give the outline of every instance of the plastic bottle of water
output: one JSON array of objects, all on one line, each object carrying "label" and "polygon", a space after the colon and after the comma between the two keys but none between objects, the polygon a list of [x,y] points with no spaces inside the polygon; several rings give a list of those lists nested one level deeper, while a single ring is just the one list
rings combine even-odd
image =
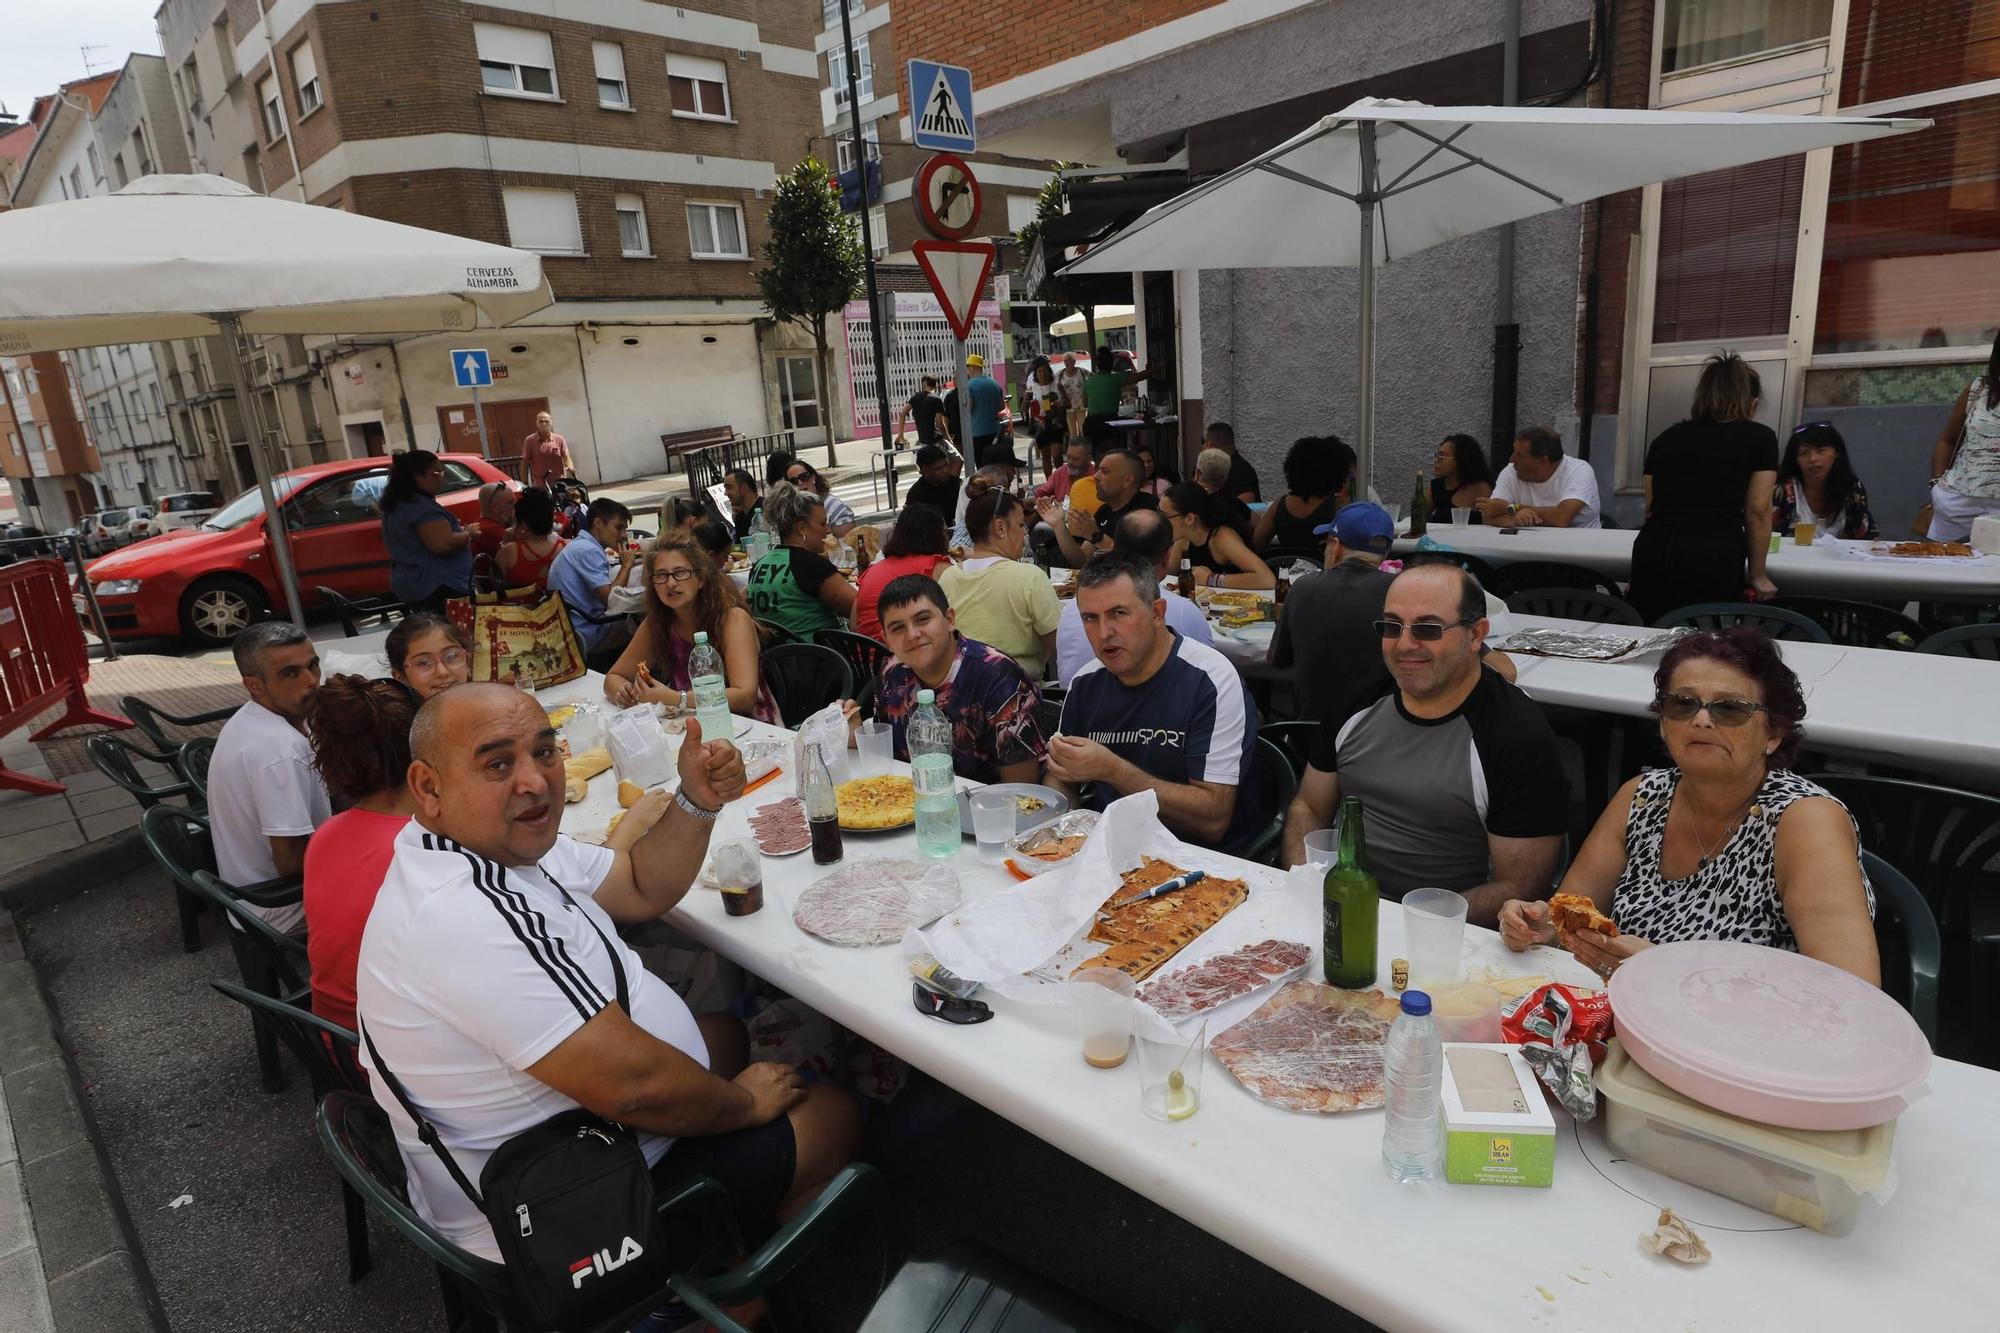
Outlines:
[{"label": "plastic bottle of water", "polygon": [[1402,995],[1401,1010],[1388,1035],[1384,1047],[1386,1100],[1383,1145],[1383,1164],[1391,1178],[1403,1182],[1441,1179],[1443,1175],[1443,1137],[1441,1115],[1442,1042],[1431,1016],[1431,998],[1423,991],[1409,990]]},{"label": "plastic bottle of water", "polygon": [[952,753],[952,726],[936,703],[933,690],[919,690],[917,707],[906,729],[915,793],[917,839],[920,856],[943,859],[953,857],[960,851],[962,834]]},{"label": "plastic bottle of water", "polygon": [[704,741],[721,741],[733,743],[735,730],[733,717],[728,703],[723,664],[720,653],[710,644],[707,632],[696,632],[688,661],[688,668],[695,713]]}]

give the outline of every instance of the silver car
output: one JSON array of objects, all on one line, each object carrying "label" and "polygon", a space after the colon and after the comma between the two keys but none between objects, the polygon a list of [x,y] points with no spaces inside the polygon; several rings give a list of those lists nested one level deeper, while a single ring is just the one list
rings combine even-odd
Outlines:
[{"label": "silver car", "polygon": [[198,526],[220,507],[219,499],[212,493],[204,491],[163,494],[158,498],[148,525],[151,534],[158,535],[175,529]]}]

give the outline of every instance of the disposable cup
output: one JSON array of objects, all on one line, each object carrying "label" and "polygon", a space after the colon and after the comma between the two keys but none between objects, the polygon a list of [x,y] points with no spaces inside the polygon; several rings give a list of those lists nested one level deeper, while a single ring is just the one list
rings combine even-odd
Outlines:
[{"label": "disposable cup", "polygon": [[1807,547],[1812,546],[1816,538],[1817,524],[1812,519],[1795,522],[1794,533],[1795,546]]},{"label": "disposable cup", "polygon": [[1470,524],[1472,511],[1471,507],[1452,507],[1451,512],[1451,525],[1456,526],[1466,526]]},{"label": "disposable cup", "polygon": [[971,792],[969,799],[980,860],[996,865],[1005,859],[1005,842],[1016,832],[1018,817],[1017,798],[1011,793],[982,789]]},{"label": "disposable cup", "polygon": [[1433,1019],[1444,1042],[1497,1043],[1501,1041],[1500,1013],[1503,997],[1497,988],[1476,982],[1462,982],[1425,988],[1431,996]]},{"label": "disposable cup", "polygon": [[1064,984],[1068,1002],[1085,1062],[1102,1070],[1122,1066],[1128,1055],[1134,1023],[1134,982],[1129,974],[1109,968],[1095,967],[1083,970]]},{"label": "disposable cup", "polygon": [[1337,861],[1338,832],[1336,828],[1330,827],[1309,832],[1305,835],[1304,846],[1307,863],[1321,869],[1329,868]]},{"label": "disposable cup", "polygon": [[855,734],[860,770],[871,775],[885,771],[894,763],[893,729],[889,723],[871,720],[860,723]]},{"label": "disposable cup", "polygon": [[1429,990],[1431,986],[1455,983],[1460,979],[1461,954],[1468,904],[1462,894],[1439,888],[1421,888],[1408,892],[1401,901],[1411,988]]},{"label": "disposable cup", "polygon": [[1165,1041],[1140,1032],[1134,1038],[1141,1078],[1141,1107],[1145,1114],[1156,1120],[1179,1121],[1192,1117],[1200,1107],[1203,1075],[1206,1063],[1206,1030],[1192,1037],[1181,1036]]}]

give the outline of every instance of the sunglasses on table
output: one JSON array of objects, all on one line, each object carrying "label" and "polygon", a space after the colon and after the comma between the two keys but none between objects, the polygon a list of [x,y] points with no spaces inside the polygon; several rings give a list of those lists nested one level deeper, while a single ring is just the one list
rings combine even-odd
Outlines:
[{"label": "sunglasses on table", "polygon": [[449,668],[457,668],[465,665],[469,660],[469,654],[460,649],[454,648],[434,656],[429,654],[405,659],[405,671],[427,672],[442,666]]},{"label": "sunglasses on table", "polygon": [[1472,626],[1477,620],[1466,619],[1450,622],[1423,620],[1406,624],[1396,619],[1384,619],[1373,622],[1375,630],[1384,641],[1397,641],[1407,632],[1410,637],[1419,642],[1438,642],[1451,629]]},{"label": "sunglasses on table", "polygon": [[1662,694],[1657,701],[1660,717],[1677,722],[1690,721],[1705,708],[1712,722],[1719,726],[1731,728],[1744,726],[1757,714],[1769,711],[1764,705],[1738,698],[1722,697],[1707,701],[1686,693]]}]

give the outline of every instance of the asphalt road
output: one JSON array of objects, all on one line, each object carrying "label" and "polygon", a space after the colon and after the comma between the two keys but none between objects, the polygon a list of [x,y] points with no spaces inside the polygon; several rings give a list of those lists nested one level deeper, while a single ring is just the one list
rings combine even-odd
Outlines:
[{"label": "asphalt road", "polygon": [[[200,953],[181,954],[167,879],[149,866],[22,920],[24,940],[69,1033],[128,1208],[172,1326],[188,1333],[264,1333],[268,1330],[438,1330],[443,1316],[432,1272],[411,1247],[378,1223],[372,1228],[373,1272],[349,1286],[337,1177],[312,1136],[309,1085],[294,1064],[290,1086],[273,1096],[259,1090],[247,1014],[208,987],[210,978],[237,979],[233,956],[211,920]],[[1190,1320],[1204,1330],[1365,1330],[1371,1326],[918,1074],[893,1106],[871,1108],[868,1156],[896,1185],[898,1229],[916,1254],[966,1236],[1110,1309],[1164,1330]],[[827,1329],[853,1328],[866,1304],[873,1261],[864,1238],[852,1236],[802,1271],[815,1315]]]}]

